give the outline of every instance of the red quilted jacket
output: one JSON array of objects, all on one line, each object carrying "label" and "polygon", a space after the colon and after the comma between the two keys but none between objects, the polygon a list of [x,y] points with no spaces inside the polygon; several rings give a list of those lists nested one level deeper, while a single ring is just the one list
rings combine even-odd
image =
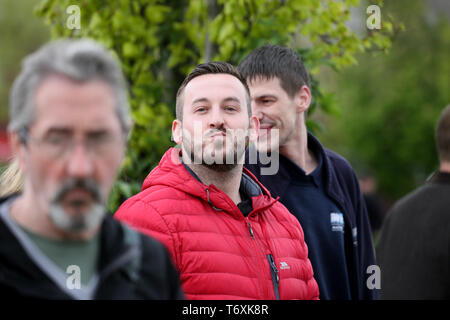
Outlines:
[{"label": "red quilted jacket", "polygon": [[188,299],[298,299],[318,299],[319,291],[308,256],[308,251],[299,222],[281,203],[270,197],[268,190],[263,187],[250,172],[244,169],[244,175],[261,193],[252,197],[253,210],[246,218],[231,199],[223,192],[213,185],[204,185],[193,177],[179,160],[179,149],[171,148],[166,152],[159,164],[145,179],[141,192],[124,202],[115,215],[116,218],[158,239],[166,245],[180,273],[182,287]]}]

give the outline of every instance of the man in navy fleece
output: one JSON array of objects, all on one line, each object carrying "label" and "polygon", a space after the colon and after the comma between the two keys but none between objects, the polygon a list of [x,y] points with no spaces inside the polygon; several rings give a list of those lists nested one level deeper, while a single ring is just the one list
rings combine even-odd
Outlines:
[{"label": "man in navy fleece", "polygon": [[[256,147],[260,153],[256,165],[251,152],[247,154],[247,166],[270,191],[274,197],[279,196],[281,201],[299,220],[304,230],[305,240],[309,248],[309,255],[320,291],[320,299],[377,299],[377,289],[370,289],[367,284],[368,277],[372,275],[367,268],[375,263],[370,227],[366,208],[355,173],[348,162],[337,154],[324,148],[314,136],[306,130],[305,115],[311,103],[311,88],[308,74],[299,56],[291,49],[278,46],[266,45],[249,54],[240,64],[238,68],[246,79],[250,89],[253,114],[259,118],[261,131]],[[280,167],[276,174],[268,174],[263,171],[269,167]],[[266,163],[261,155],[270,154],[270,161],[280,161],[275,166],[271,163]]]}]

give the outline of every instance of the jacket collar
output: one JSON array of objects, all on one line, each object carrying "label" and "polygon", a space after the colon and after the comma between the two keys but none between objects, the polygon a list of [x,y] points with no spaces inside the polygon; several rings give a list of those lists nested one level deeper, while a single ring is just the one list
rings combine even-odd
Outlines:
[{"label": "jacket collar", "polygon": [[314,135],[308,132],[308,148],[312,150],[316,150],[316,152],[320,153],[323,160],[323,173],[325,177],[325,189],[328,195],[340,205],[342,210],[344,206],[345,198],[341,191],[341,187],[340,186],[337,178],[336,173],[329,157],[326,150]]},{"label": "jacket collar", "polygon": [[[260,186],[247,174],[246,175],[246,171],[245,167],[243,173],[242,171],[242,176],[240,185],[239,190],[242,194],[244,194],[248,197],[253,197],[262,194],[262,190]],[[190,167],[183,163],[184,168],[198,181],[202,183],[202,182],[199,178],[195,172],[194,173]]]},{"label": "jacket collar", "polygon": [[[167,186],[173,188],[201,199],[206,202],[217,211],[236,212],[237,215],[242,216],[239,210],[232,200],[222,191],[214,185],[206,185],[188,171],[180,159],[181,150],[176,148],[170,148],[163,156],[158,166],[150,172],[143,184],[142,191],[154,186]],[[241,188],[245,188],[245,192],[254,198],[252,201],[254,212],[259,211],[273,204],[275,200],[271,198],[270,193],[256,178],[251,172],[244,168],[243,171],[243,181],[241,181]]]},{"label": "jacket collar", "polygon": [[[322,173],[324,176],[325,189],[326,193],[342,207],[344,207],[344,196],[340,191],[341,189],[338,182],[334,168],[328,155],[328,151],[324,148],[318,140],[312,133],[308,132],[308,149],[316,153],[322,159]],[[261,175],[259,168],[256,171],[260,173],[256,175],[264,185],[271,185],[271,191],[274,197],[278,196],[282,198],[289,185],[292,178],[289,168],[284,166],[280,166],[278,172],[273,175]],[[249,156],[246,152],[246,165],[251,166],[253,165],[249,163]],[[264,165],[259,161],[258,167],[262,167],[268,166],[271,164]],[[284,156],[279,155],[280,158]]]},{"label": "jacket collar", "polygon": [[450,173],[446,172],[438,171],[437,172],[433,174],[429,181],[431,183],[450,184]]}]

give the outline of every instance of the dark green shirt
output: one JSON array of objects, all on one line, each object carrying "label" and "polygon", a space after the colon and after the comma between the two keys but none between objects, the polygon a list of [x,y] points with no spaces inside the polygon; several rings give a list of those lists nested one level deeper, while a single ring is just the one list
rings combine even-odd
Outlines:
[{"label": "dark green shirt", "polygon": [[20,227],[34,244],[52,261],[64,272],[70,274],[74,272],[69,266],[74,266],[79,267],[81,284],[87,285],[97,271],[97,263],[100,245],[100,238],[98,232],[91,240],[83,241],[56,240],[38,235],[22,227]]}]

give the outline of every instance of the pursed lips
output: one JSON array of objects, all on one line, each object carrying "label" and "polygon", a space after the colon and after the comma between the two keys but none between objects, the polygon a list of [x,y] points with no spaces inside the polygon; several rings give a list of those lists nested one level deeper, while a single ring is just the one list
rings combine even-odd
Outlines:
[{"label": "pursed lips", "polygon": [[215,132],[207,135],[207,138],[213,138],[219,136],[226,136],[226,132],[221,131],[217,131]]}]

